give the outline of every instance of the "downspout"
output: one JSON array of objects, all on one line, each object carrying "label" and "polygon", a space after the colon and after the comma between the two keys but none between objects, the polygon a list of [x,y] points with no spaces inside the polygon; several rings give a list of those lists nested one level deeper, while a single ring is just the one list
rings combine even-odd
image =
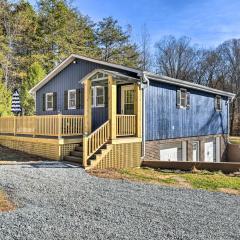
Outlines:
[{"label": "downspout", "polygon": [[145,112],[145,90],[149,85],[149,80],[146,76],[144,72],[142,72],[141,79],[142,98],[142,156],[140,157],[144,158],[145,156],[145,145],[146,139],[145,132],[146,134],[145,119],[146,119]]},{"label": "downspout", "polygon": [[227,115],[228,119],[228,123],[227,134],[227,142],[229,145],[230,141],[229,137],[230,135],[230,103],[232,100],[233,99],[230,100],[229,98],[227,104],[228,102],[228,117]]},{"label": "downspout", "polygon": [[228,102],[228,121],[227,136],[227,143],[230,144],[230,127],[231,123],[230,114],[230,105],[233,101],[236,96],[235,97],[229,98],[227,104]]}]

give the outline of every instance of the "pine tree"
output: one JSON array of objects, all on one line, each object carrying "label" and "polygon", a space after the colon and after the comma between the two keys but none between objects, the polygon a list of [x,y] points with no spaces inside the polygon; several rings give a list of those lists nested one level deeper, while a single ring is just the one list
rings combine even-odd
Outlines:
[{"label": "pine tree", "polygon": [[68,2],[64,0],[41,0],[38,2],[39,8],[39,28],[37,34],[37,40],[39,49],[39,53],[42,53],[43,58],[43,62],[48,71],[61,61],[72,53],[80,54],[85,55],[92,56],[96,55],[96,49],[95,38],[93,30],[91,21],[86,17],[84,17],[68,4]]},{"label": "pine tree", "polygon": [[125,31],[122,28],[118,23],[119,22],[111,17],[107,17],[109,18],[105,18],[97,24],[96,34],[98,43],[101,50],[101,59],[108,62],[112,62],[120,64],[124,64],[133,67],[137,67],[138,63],[139,53],[138,53],[136,45],[130,43],[130,35]]},{"label": "pine tree", "polygon": [[11,113],[11,93],[7,88],[0,78],[0,116],[10,115]]},{"label": "pine tree", "polygon": [[27,76],[21,87],[20,94],[21,103],[22,107],[24,110],[24,114],[26,115],[30,115],[34,114],[34,100],[33,96],[29,94],[29,90],[33,87],[40,81],[43,79],[46,74],[45,71],[40,63],[36,62],[34,62],[30,67],[27,73]]}]

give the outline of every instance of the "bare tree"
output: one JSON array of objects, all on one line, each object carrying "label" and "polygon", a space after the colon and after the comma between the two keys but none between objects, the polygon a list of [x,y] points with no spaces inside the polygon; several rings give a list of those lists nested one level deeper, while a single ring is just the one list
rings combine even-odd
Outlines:
[{"label": "bare tree", "polygon": [[197,52],[196,52],[195,48],[190,45],[190,39],[186,37],[182,37],[178,39],[172,36],[167,36],[155,44],[156,54],[155,52],[156,67],[157,73],[171,77],[185,80],[189,81],[193,81],[193,78],[196,61]]},{"label": "bare tree", "polygon": [[147,28],[146,24],[144,24],[142,28],[141,34],[140,45],[140,69],[144,71],[150,71],[152,67],[152,61],[151,46],[151,42],[150,35]]},{"label": "bare tree", "polygon": [[233,129],[233,122],[235,118],[235,114],[239,115],[240,111],[240,39],[234,39],[227,41],[220,45],[217,49],[218,50],[221,57],[223,77],[224,77],[223,81],[224,85],[223,84],[223,89],[226,90],[236,93],[236,97],[233,101],[232,103],[231,114],[231,132]]}]

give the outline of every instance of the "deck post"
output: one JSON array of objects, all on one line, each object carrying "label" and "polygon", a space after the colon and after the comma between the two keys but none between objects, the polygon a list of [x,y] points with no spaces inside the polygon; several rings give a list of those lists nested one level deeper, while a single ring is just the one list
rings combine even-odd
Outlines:
[{"label": "deck post", "polygon": [[91,100],[92,102],[92,95],[91,97],[92,92],[91,87],[91,81],[88,79],[84,81],[84,134],[89,135],[91,133],[92,129],[92,106]]},{"label": "deck post", "polygon": [[85,169],[87,166],[87,157],[88,153],[87,155],[88,149],[88,139],[86,135],[84,133],[83,135],[83,156],[82,165]]},{"label": "deck post", "polygon": [[36,131],[37,123],[36,114],[35,116],[34,114],[32,123],[33,125],[33,139],[36,135]]},{"label": "deck post", "polygon": [[62,136],[62,114],[58,114],[58,138],[60,139]]},{"label": "deck post", "polygon": [[142,91],[140,85],[139,86],[136,82],[134,86],[135,90],[135,104],[134,110],[136,117],[136,137],[142,138]]},{"label": "deck post", "polygon": [[108,114],[110,125],[110,139],[116,139],[116,111],[117,105],[116,101],[117,97],[117,89],[116,82],[110,74],[108,77]]}]

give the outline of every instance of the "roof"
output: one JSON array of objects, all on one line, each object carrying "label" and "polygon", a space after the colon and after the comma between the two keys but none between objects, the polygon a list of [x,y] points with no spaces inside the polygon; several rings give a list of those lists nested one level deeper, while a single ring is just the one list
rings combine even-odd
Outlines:
[{"label": "roof", "polygon": [[186,81],[169,77],[163,76],[149,72],[144,72],[145,76],[150,79],[153,80],[161,82],[169,83],[175,85],[191,89],[212,93],[217,95],[226,96],[230,98],[234,98],[236,94],[228,92],[212,88],[202,85]]},{"label": "roof", "polygon": [[[60,64],[47,75],[46,77],[30,90],[30,93],[34,93],[37,91],[53,78],[55,76],[71,63],[76,59],[86,60],[87,61],[92,62],[111,67],[118,69],[125,70],[134,73],[138,74],[140,76],[144,75],[151,79],[156,81],[169,83],[175,85],[198,90],[215,94],[223,96],[227,96],[231,98],[235,98],[235,94],[228,92],[212,88],[186,81],[159,75],[149,72],[143,72],[140,70],[116,64],[110,63],[95,59],[82,56],[76,54],[72,54]],[[125,75],[118,72],[100,69],[96,69],[96,71],[101,71],[108,72],[108,74],[111,74],[119,77],[121,76],[125,78],[128,77],[128,79],[132,78],[126,75]],[[93,75],[93,72],[89,73]],[[90,75],[88,74],[84,79],[88,76]]]},{"label": "roof", "polygon": [[140,81],[140,78],[136,78],[129,76],[125,74],[120,73],[116,71],[112,71],[103,69],[96,69],[94,70],[82,78],[79,82],[82,82],[86,80],[86,79],[90,79],[94,82],[102,81],[103,80],[107,80],[109,75],[113,76],[117,81],[117,83],[124,84],[131,82],[136,82]]},{"label": "roof", "polygon": [[66,67],[76,59],[79,59],[88,61],[111,67],[128,71],[139,74],[142,71],[132,68],[131,68],[117,64],[109,63],[104,61],[98,60],[91,58],[86,57],[75,54],[71,54],[71,55],[55,68],[41,81],[35,86],[30,90],[30,93],[34,93],[40,89],[42,87],[54,77],[59,73]]}]

